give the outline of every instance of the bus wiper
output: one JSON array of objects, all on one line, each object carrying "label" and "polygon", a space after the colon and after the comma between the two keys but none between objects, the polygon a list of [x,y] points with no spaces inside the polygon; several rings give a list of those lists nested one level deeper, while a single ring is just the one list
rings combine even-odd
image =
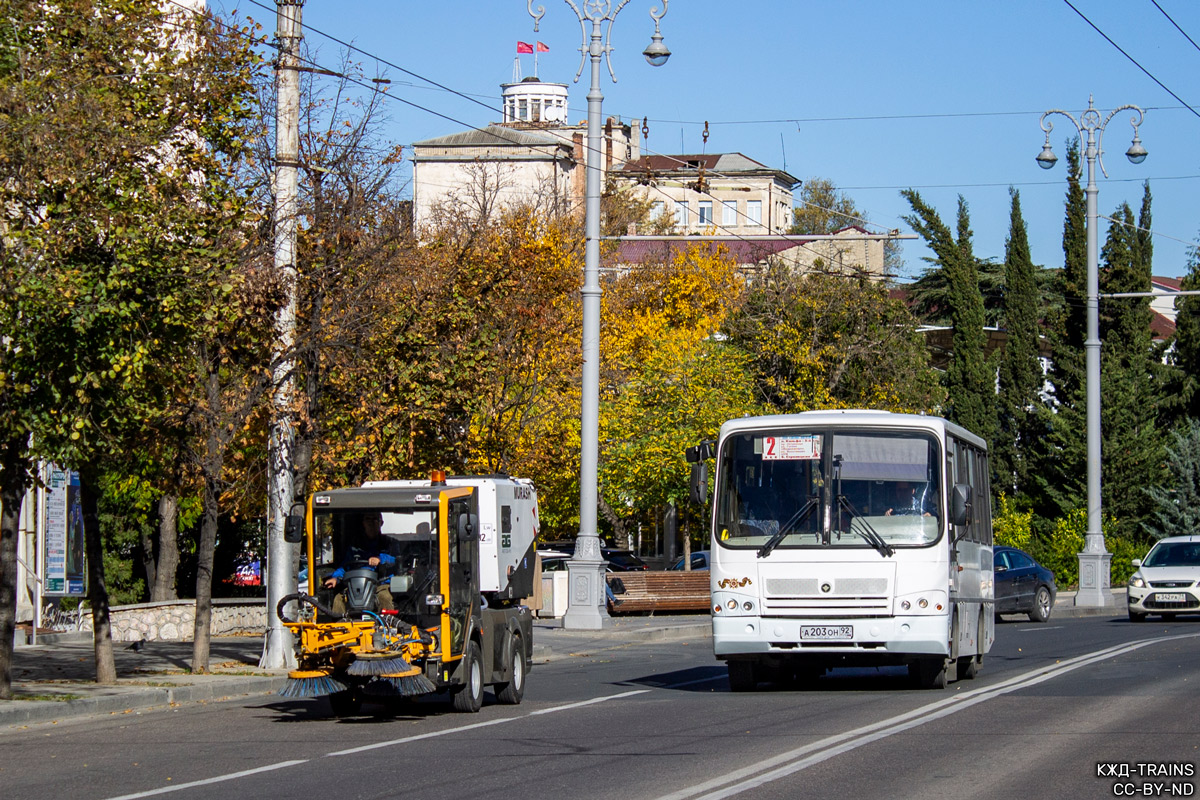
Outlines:
[{"label": "bus wiper", "polygon": [[795,526],[800,524],[816,506],[819,495],[815,494],[809,498],[806,504],[781,526],[777,532],[757,551],[757,558],[765,558],[775,549]]},{"label": "bus wiper", "polygon": [[849,531],[862,537],[885,558],[894,555],[894,550],[854,507],[852,503],[842,495],[838,495],[838,502],[841,507],[850,513],[851,517]]}]

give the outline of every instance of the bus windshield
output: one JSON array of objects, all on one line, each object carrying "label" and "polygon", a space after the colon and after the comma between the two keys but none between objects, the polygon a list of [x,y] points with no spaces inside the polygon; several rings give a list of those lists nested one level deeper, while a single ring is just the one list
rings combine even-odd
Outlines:
[{"label": "bus windshield", "polygon": [[939,539],[943,518],[939,448],[933,435],[921,432],[815,430],[738,433],[723,441],[716,477],[717,541],[727,547],[756,547],[764,557],[776,548],[803,547],[869,547],[889,556],[894,547],[927,545]]}]

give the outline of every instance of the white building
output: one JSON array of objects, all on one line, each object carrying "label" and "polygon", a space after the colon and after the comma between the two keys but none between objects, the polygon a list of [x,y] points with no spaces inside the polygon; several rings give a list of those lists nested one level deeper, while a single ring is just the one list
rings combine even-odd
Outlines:
[{"label": "white building", "polygon": [[[544,82],[532,77],[502,86],[504,121],[490,126],[413,143],[413,214],[417,230],[434,222],[442,212],[451,211],[477,218],[507,206],[531,203],[566,211],[583,208],[588,160],[586,121],[570,124],[566,84]],[[640,154],[631,124],[611,117],[604,124],[601,148],[602,179]]]},{"label": "white building", "polygon": [[642,184],[647,197],[651,202],[654,215],[671,215],[677,232],[682,234],[705,233],[739,235],[757,235],[786,232],[792,223],[793,191],[800,181],[787,172],[766,166],[739,153],[717,154],[649,155],[625,164],[617,175],[625,181]]}]

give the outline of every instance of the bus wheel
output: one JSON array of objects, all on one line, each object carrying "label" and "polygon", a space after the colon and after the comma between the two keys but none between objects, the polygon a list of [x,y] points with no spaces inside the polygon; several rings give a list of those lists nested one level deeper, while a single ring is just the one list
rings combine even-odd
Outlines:
[{"label": "bus wheel", "polygon": [[947,660],[942,657],[935,657],[921,660],[909,664],[909,676],[923,689],[945,689],[947,685]]},{"label": "bus wheel", "polygon": [[736,660],[727,662],[730,691],[735,692],[742,692],[753,691],[757,686],[756,663],[752,661]]},{"label": "bus wheel", "polygon": [[957,675],[960,680],[965,679],[972,680],[976,678],[982,665],[983,657],[982,655],[960,657],[957,662]]}]

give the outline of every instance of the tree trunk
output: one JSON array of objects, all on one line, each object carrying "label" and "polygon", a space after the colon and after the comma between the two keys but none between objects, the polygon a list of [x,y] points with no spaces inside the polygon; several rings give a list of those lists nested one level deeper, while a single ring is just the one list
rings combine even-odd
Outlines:
[{"label": "tree trunk", "polygon": [[97,491],[98,481],[94,472],[90,470],[80,473],[80,494],[84,526],[88,581],[88,600],[92,611],[96,682],[100,684],[115,684],[117,677],[111,636],[109,603],[105,575],[102,539],[99,520]]},{"label": "tree trunk", "polygon": [[177,599],[176,582],[176,575],[180,559],[178,541],[178,496],[168,493],[160,497],[158,508],[159,513],[158,554],[155,580],[152,585],[151,598],[152,602],[162,602]]},{"label": "tree trunk", "polygon": [[153,591],[157,577],[157,562],[155,556],[155,539],[144,526],[139,537],[143,567],[146,578],[146,585],[150,593],[150,600],[154,601]]},{"label": "tree trunk", "polygon": [[628,538],[622,521],[604,498],[603,495],[598,493],[598,508],[600,515],[608,521],[613,526],[614,544],[620,546],[620,542],[628,542]]},{"label": "tree trunk", "polygon": [[196,673],[208,673],[210,650],[214,558],[217,535],[219,499],[220,491],[218,486],[220,467],[213,465],[210,458],[205,469],[202,518],[197,556],[196,598],[192,669]]},{"label": "tree trunk", "polygon": [[23,441],[11,441],[6,443],[0,456],[0,700],[12,700],[12,659],[14,643],[17,594],[18,589],[17,562],[21,502],[29,480],[28,463],[24,455]]},{"label": "tree trunk", "polygon": [[[204,673],[209,671],[213,577],[220,499],[220,481],[223,469],[224,442],[214,423],[211,423],[205,439],[205,450],[201,464],[203,491],[201,527],[197,551],[196,600],[192,668],[193,672]],[[214,368],[206,376],[206,391],[208,408],[214,420],[223,418],[219,373]]]}]

